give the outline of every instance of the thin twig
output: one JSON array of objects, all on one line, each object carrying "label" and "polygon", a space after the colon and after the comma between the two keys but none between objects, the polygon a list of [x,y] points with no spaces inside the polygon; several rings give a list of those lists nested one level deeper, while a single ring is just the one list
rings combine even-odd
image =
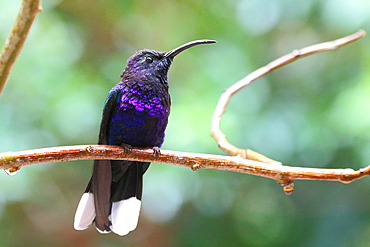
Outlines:
[{"label": "thin twig", "polygon": [[16,21],[2,50],[0,56],[0,94],[1,94],[14,63],[21,51],[30,29],[35,18],[37,13],[41,11],[41,7],[40,0],[23,0],[21,8],[17,17]]},{"label": "thin twig", "polygon": [[366,35],[366,31],[360,30],[355,33],[345,37],[332,41],[322,43],[306,47],[299,50],[296,50],[271,62],[265,66],[258,69],[247,76],[230,87],[221,95],[213,115],[211,133],[220,148],[225,152],[231,155],[239,155],[244,158],[259,161],[272,163],[273,162],[280,163],[254,151],[249,149],[241,149],[236,147],[227,141],[226,136],[221,132],[220,125],[221,119],[232,96],[247,85],[249,85],[257,79],[269,73],[302,57],[325,51],[334,50],[353,42]]},{"label": "thin twig", "polygon": [[316,180],[339,181],[344,183],[348,183],[360,178],[370,175],[370,165],[365,168],[355,171],[352,169],[325,169],[282,166],[273,166],[269,163],[260,162],[246,159],[238,156],[227,156],[162,150],[159,156],[154,155],[153,149],[143,149],[133,148],[131,152],[119,146],[97,145],[79,145],[75,146],[54,147],[21,151],[0,153],[0,169],[7,170],[13,172],[19,170],[22,166],[34,164],[80,160],[102,159],[119,160],[126,159],[135,161],[154,162],[169,164],[188,167],[194,170],[202,168],[232,171],[260,176],[276,180],[283,185],[287,185],[294,180]]}]

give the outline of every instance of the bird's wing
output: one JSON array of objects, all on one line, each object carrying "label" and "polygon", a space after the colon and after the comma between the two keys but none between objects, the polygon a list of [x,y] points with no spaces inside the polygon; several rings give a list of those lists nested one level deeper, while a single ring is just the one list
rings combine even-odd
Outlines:
[{"label": "bird's wing", "polygon": [[[103,232],[110,232],[110,223],[108,217],[110,213],[110,195],[112,175],[111,166],[111,160],[95,160],[94,163],[93,174],[91,182],[91,189],[94,195],[94,202],[96,214],[95,220],[95,224],[98,229]],[[102,118],[100,129],[99,140],[100,145],[108,145],[108,133],[109,123],[111,119],[111,114],[114,107],[114,104],[117,98],[117,91],[114,87],[110,92],[105,102]]]}]

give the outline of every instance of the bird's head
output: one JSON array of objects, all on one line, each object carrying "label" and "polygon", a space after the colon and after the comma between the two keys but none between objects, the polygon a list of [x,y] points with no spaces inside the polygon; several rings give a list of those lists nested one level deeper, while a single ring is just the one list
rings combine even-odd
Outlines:
[{"label": "bird's head", "polygon": [[140,78],[144,77],[148,80],[159,79],[166,83],[167,73],[170,66],[172,62],[174,57],[183,51],[191,47],[202,44],[217,43],[213,40],[197,40],[195,41],[191,41],[168,52],[160,52],[152,50],[142,50],[137,52],[129,59],[126,67],[121,76],[122,80],[128,80],[134,78]]}]

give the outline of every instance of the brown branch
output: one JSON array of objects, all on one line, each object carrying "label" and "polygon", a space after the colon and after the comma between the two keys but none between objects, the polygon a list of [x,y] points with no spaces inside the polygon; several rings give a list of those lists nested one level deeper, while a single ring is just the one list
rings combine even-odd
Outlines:
[{"label": "brown branch", "polygon": [[227,141],[226,137],[220,129],[220,125],[221,119],[232,96],[247,85],[249,85],[257,79],[271,72],[300,58],[317,53],[327,51],[334,50],[353,42],[366,35],[366,31],[360,30],[355,33],[345,37],[332,41],[322,43],[306,47],[299,50],[296,50],[273,61],[265,66],[258,69],[247,76],[230,87],[221,95],[213,115],[211,133],[220,148],[225,152],[231,155],[239,155],[247,159],[271,163],[272,162],[280,163],[264,156],[250,149],[241,149],[236,147]]},{"label": "brown branch", "polygon": [[3,48],[0,55],[0,94],[1,94],[14,63],[20,53],[21,50],[27,37],[28,33],[37,14],[37,13],[41,11],[41,7],[40,0],[23,0],[20,10],[15,23]]},{"label": "brown branch", "polygon": [[162,150],[160,156],[154,155],[153,149],[140,149],[134,148],[129,152],[125,152],[124,147],[100,145],[88,145],[57,147],[11,152],[0,153],[0,168],[12,173],[18,171],[22,166],[34,164],[78,160],[101,159],[113,159],[120,160],[124,159],[137,161],[152,162],[156,162],[188,167],[194,170],[202,168],[233,171],[265,177],[276,180],[283,186],[285,193],[290,194],[293,190],[293,180],[316,180],[339,181],[344,183],[348,183],[365,176],[370,176],[370,166],[356,171],[352,169],[326,169],[312,168],[292,167],[281,165],[271,165],[272,160],[262,155],[250,150],[239,149],[227,142],[219,127],[221,118],[232,95],[258,78],[278,68],[295,60],[300,57],[319,52],[334,49],[354,41],[363,36],[366,32],[360,31],[357,33],[335,41],[319,44],[295,51],[274,61],[266,66],[254,72],[228,89],[221,97],[212,120],[212,133],[221,148],[225,151],[235,156],[226,156],[206,154],[190,153]]},{"label": "brown branch", "polygon": [[316,180],[337,181],[348,183],[365,176],[370,176],[370,165],[365,168],[355,171],[352,169],[326,169],[295,167],[285,166],[281,165],[277,166],[267,163],[250,160],[237,156],[227,156],[162,150],[159,156],[154,155],[153,149],[143,149],[133,148],[132,151],[127,152],[123,147],[103,145],[80,145],[78,146],[70,146],[46,148],[21,151],[0,153],[0,169],[4,169],[12,172],[19,170],[22,166],[41,163],[58,162],[78,160],[105,159],[118,160],[126,159],[135,161],[154,162],[169,164],[188,167],[194,170],[202,168],[232,171],[260,176],[276,180],[284,186],[286,194],[292,191],[292,180]]}]

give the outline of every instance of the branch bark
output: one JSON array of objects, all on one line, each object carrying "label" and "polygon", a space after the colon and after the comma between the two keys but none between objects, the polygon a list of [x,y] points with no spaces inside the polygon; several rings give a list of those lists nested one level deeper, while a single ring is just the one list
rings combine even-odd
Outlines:
[{"label": "branch bark", "polygon": [[[258,78],[301,57],[323,51],[335,49],[356,40],[366,34],[361,30],[354,34],[337,40],[316,45],[297,50],[276,60],[252,73],[225,91],[218,103],[212,121],[212,133],[220,148],[233,156],[226,156],[162,150],[160,155],[155,155],[153,149],[142,149],[134,148],[128,153],[123,147],[100,145],[88,145],[57,147],[11,152],[0,153],[0,169],[4,169],[9,173],[16,173],[22,166],[34,164],[78,160],[104,159],[129,160],[149,162],[156,162],[188,167],[194,170],[202,168],[232,171],[255,175],[277,180],[284,188],[285,193],[290,194],[293,190],[293,180],[318,180],[337,181],[348,183],[365,176],[370,176],[370,166],[355,171],[351,169],[328,169],[293,167],[283,165],[251,150],[245,150],[237,148],[228,142],[219,127],[221,118],[231,97],[238,91]],[[24,0],[16,22],[0,55],[0,94],[15,60],[20,52],[36,14],[41,10],[40,0]]]},{"label": "branch bark", "polygon": [[42,8],[41,7],[40,0],[23,0],[20,10],[15,23],[11,31],[1,52],[0,57],[0,96],[14,63],[21,51],[30,29],[35,18],[38,12],[40,12]]},{"label": "branch bark", "polygon": [[316,180],[339,181],[344,183],[348,183],[366,176],[370,176],[370,165],[362,169],[356,171],[352,169],[325,169],[313,168],[293,167],[261,162],[245,159],[239,156],[229,156],[205,154],[162,150],[159,156],[155,155],[153,149],[145,149],[133,148],[132,151],[127,151],[122,147],[118,146],[98,145],[79,145],[75,146],[54,147],[21,151],[0,153],[0,168],[12,172],[18,171],[22,166],[34,164],[80,160],[104,159],[117,160],[127,159],[128,160],[148,162],[155,162],[187,167],[193,170],[204,168],[238,172],[243,173],[260,176],[276,180],[283,185],[287,194],[291,193],[293,189],[293,180]]},{"label": "branch bark", "polygon": [[221,96],[218,102],[212,118],[211,134],[214,138],[221,149],[225,152],[231,155],[239,155],[247,159],[271,163],[280,163],[254,151],[249,149],[241,149],[233,145],[227,141],[226,137],[222,132],[220,128],[221,119],[226,110],[228,104],[233,95],[246,86],[247,86],[259,78],[283,66],[295,61],[300,58],[317,53],[327,51],[334,50],[353,42],[365,36],[367,32],[360,30],[355,33],[339,39],[310,46],[294,51],[275,60],[251,73],[227,89]]}]

